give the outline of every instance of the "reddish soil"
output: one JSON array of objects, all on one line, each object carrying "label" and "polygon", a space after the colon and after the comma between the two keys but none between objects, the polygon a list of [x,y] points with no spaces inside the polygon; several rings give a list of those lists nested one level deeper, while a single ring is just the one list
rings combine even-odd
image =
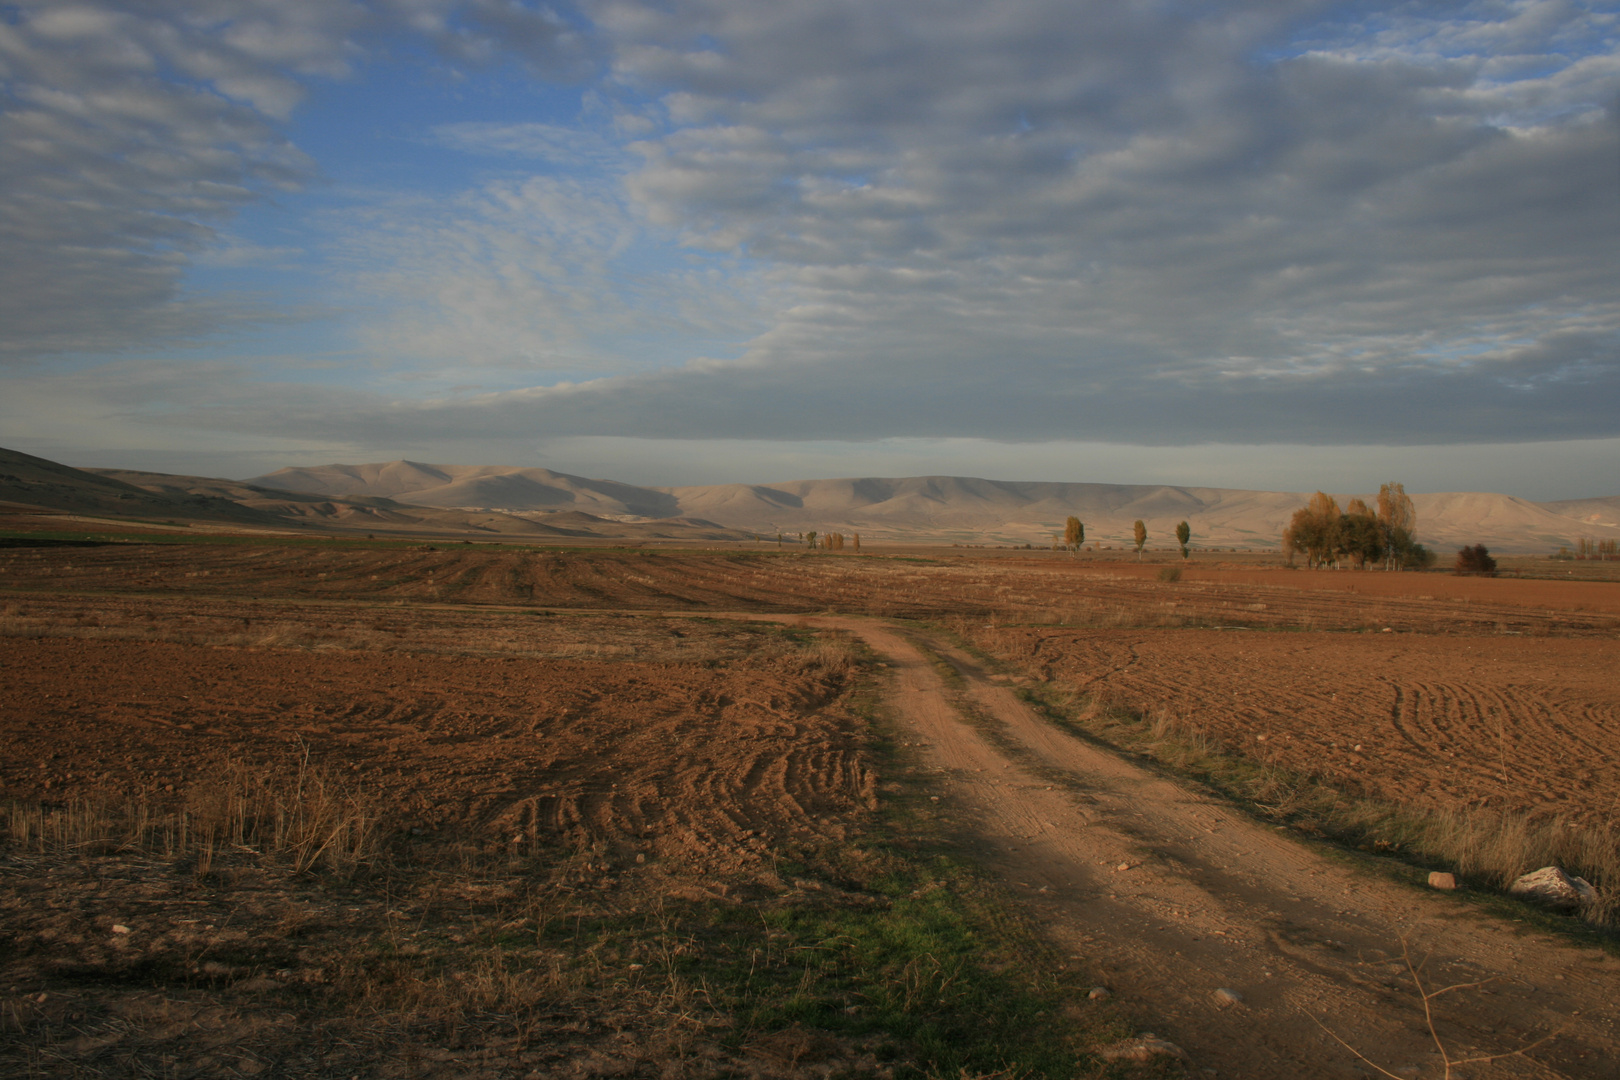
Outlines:
[{"label": "reddish soil", "polygon": [[[1368,598],[1395,598],[1454,601],[1481,604],[1620,614],[1620,583],[1609,581],[1574,580],[1575,570],[1568,571],[1572,581],[1537,578],[1461,576],[1438,571],[1389,573],[1380,571],[1281,569],[1258,569],[1192,561],[1182,565],[1182,582],[1228,585],[1271,586],[1302,590],[1348,593]],[[1162,570],[1176,567],[1176,563],[1144,564],[1117,563],[1107,565],[1107,573],[1143,580],[1155,579]],[[1583,564],[1580,570],[1598,569]]]},{"label": "reddish soil", "polygon": [[1435,806],[1479,806],[1550,813],[1592,824],[1614,820],[1620,802],[1620,640],[1580,639],[1228,632],[1192,629],[1111,631],[1008,628],[973,631],[978,642],[1049,680],[1204,731],[1246,754],[1396,802]]},{"label": "reddish soil", "polygon": [[870,800],[872,780],[856,742],[857,721],[831,703],[841,684],[814,656],[782,648],[750,627],[718,633],[690,623],[654,628],[681,641],[710,634],[716,655],[745,638],[754,647],[747,660],[715,661],[716,667],[633,661],[537,660],[286,649],[210,648],[154,642],[0,637],[0,799],[183,802],[190,790],[214,782],[227,762],[283,772],[307,749],[313,763],[337,770],[400,826],[480,828],[493,840],[537,831],[575,843],[610,842],[713,870],[747,859],[770,841],[817,828],[823,815],[853,810]]},{"label": "reddish soil", "polygon": [[692,554],[538,551],[426,545],[415,548],[352,545],[112,544],[99,546],[0,549],[0,592],[220,596],[641,610],[850,611],[879,615],[934,618],[964,613],[1068,625],[1235,625],[1327,629],[1383,628],[1434,633],[1611,634],[1620,629],[1620,584],[1458,579],[1439,575],[1233,570],[1233,580],[1199,578],[1200,570],[1177,584],[1155,581],[1156,568],[1065,559],[1023,560],[942,556],[934,560],[766,553]]},{"label": "reddish soil", "polygon": [[[571,843],[597,875],[647,852],[691,888],[731,875],[783,888],[762,849],[796,839],[837,838],[875,794],[859,721],[847,710],[847,654],[747,624],[660,616],[839,612],[938,619],[1043,677],[1178,717],[1258,756],[1423,804],[1519,806],[1598,821],[1620,806],[1616,618],[1607,584],[1542,594],[1538,582],[1466,582],[1487,592],[1452,597],[1431,576],[1248,571],[1160,583],[1155,569],[1047,561],[463,550],[348,546],[115,545],[0,549],[0,797],[53,800],[139,794],[179,803],[224,760],[283,767],[303,748],[417,829],[478,834],[492,851],[538,830]],[[862,636],[891,666],[887,697],[911,751],[933,769],[938,809],[1006,882],[1025,887],[1051,938],[1105,972],[1117,995],[1164,1021],[1164,1032],[1228,1076],[1354,1076],[1351,1059],[1310,1018],[1319,1019],[1402,1075],[1437,1075],[1429,1034],[1394,961],[1403,934],[1434,948],[1439,978],[1498,980],[1487,993],[1446,997],[1450,1045],[1493,1052],[1525,1043],[1568,1020],[1541,1075],[1596,1076],[1615,1055],[1612,958],[1338,864],[1221,803],[1058,732],[926,625],[902,632],[848,615],[810,615],[804,620]],[[104,941],[55,939],[44,908],[67,893],[53,884],[31,901],[20,886],[6,916],[38,923],[40,950],[112,950]],[[72,884],[80,923],[111,923],[99,869]],[[1241,1007],[1213,1002],[1221,987],[1240,990]]]}]

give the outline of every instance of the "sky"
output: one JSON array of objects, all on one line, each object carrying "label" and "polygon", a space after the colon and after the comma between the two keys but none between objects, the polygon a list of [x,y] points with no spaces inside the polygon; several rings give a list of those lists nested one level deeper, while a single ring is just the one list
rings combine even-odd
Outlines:
[{"label": "sky", "polygon": [[1489,490],[1545,500],[1620,493],[1620,3],[1543,0],[1353,3],[1150,0],[593,0],[548,6],[524,0],[0,0],[0,445],[72,463],[246,478],[286,465],[393,460],[514,465],[663,485],[934,473],[1020,479],[1355,491],[1402,479],[1412,491]]}]

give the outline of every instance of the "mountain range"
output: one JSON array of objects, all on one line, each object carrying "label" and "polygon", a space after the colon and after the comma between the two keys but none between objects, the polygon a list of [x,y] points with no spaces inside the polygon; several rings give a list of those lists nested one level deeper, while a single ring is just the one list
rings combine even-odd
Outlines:
[{"label": "mountain range", "polygon": [[[212,528],[508,538],[540,541],[570,538],[736,541],[815,531],[857,533],[870,541],[1047,546],[1071,514],[1085,522],[1088,543],[1108,547],[1128,545],[1135,519],[1146,522],[1150,547],[1172,546],[1176,522],[1188,521],[1196,548],[1274,549],[1289,517],[1309,499],[1309,493],[1177,486],[1005,481],[950,476],[803,480],[769,484],[650,487],[570,475],[542,468],[435,465],[408,461],[284,469],[245,481],[111,469],[80,469],[0,448],[0,511],[149,522],[194,522]],[[1414,493],[1419,540],[1438,550],[1480,542],[1499,552],[1551,552],[1582,539],[1620,539],[1620,496],[1539,503],[1494,493]]]},{"label": "mountain range", "polygon": [[[399,461],[389,463],[282,469],[250,481],[263,486],[333,496],[383,496],[411,504],[520,514],[542,520],[561,510],[582,510],[600,517],[629,521],[683,516],[762,535],[837,530],[885,541],[908,539],[964,543],[1049,543],[1071,513],[1086,523],[1088,541],[1106,544],[1126,543],[1138,518],[1146,522],[1152,544],[1170,544],[1176,522],[1188,520],[1197,546],[1274,547],[1290,516],[1308,500],[1310,493],[1154,485],[1000,481],[966,477],[854,478],[680,487],[642,487],[609,480],[593,480],[536,467],[449,466]],[[1546,551],[1573,544],[1577,537],[1620,537],[1620,497],[1540,503],[1495,493],[1414,494],[1421,540],[1437,547],[1482,542],[1501,551]]]}]

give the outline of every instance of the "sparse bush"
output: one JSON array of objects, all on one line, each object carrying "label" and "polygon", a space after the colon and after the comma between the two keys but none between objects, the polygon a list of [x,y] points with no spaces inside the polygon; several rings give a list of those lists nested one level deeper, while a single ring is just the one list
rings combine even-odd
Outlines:
[{"label": "sparse bush", "polygon": [[1158,581],[1172,583],[1178,582],[1181,578],[1182,568],[1178,566],[1171,566],[1160,569],[1157,574]]}]

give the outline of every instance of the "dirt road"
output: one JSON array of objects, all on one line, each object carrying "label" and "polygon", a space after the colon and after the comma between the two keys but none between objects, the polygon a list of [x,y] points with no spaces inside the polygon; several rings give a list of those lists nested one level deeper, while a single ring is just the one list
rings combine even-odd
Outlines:
[{"label": "dirt road", "polygon": [[[942,641],[866,619],[827,617],[802,621],[858,633],[891,666],[891,698],[907,738],[939,776],[941,811],[980,848],[986,864],[1023,892],[1052,939],[1104,973],[1111,990],[1163,1026],[1156,1032],[1185,1048],[1197,1069],[1248,1079],[1377,1076],[1328,1030],[1393,1076],[1447,1075],[1401,955],[1404,937],[1434,987],[1492,979],[1486,986],[1447,993],[1434,1002],[1438,1031],[1452,1060],[1508,1052],[1558,1030],[1558,1036],[1526,1057],[1455,1069],[1451,1076],[1620,1077],[1620,1046],[1615,1017],[1620,963],[1597,949],[1582,949],[1477,912],[1450,895],[1422,892],[1360,874],[1284,834],[1052,727],[966,655]],[[962,686],[949,685],[929,653],[961,675]]]}]

